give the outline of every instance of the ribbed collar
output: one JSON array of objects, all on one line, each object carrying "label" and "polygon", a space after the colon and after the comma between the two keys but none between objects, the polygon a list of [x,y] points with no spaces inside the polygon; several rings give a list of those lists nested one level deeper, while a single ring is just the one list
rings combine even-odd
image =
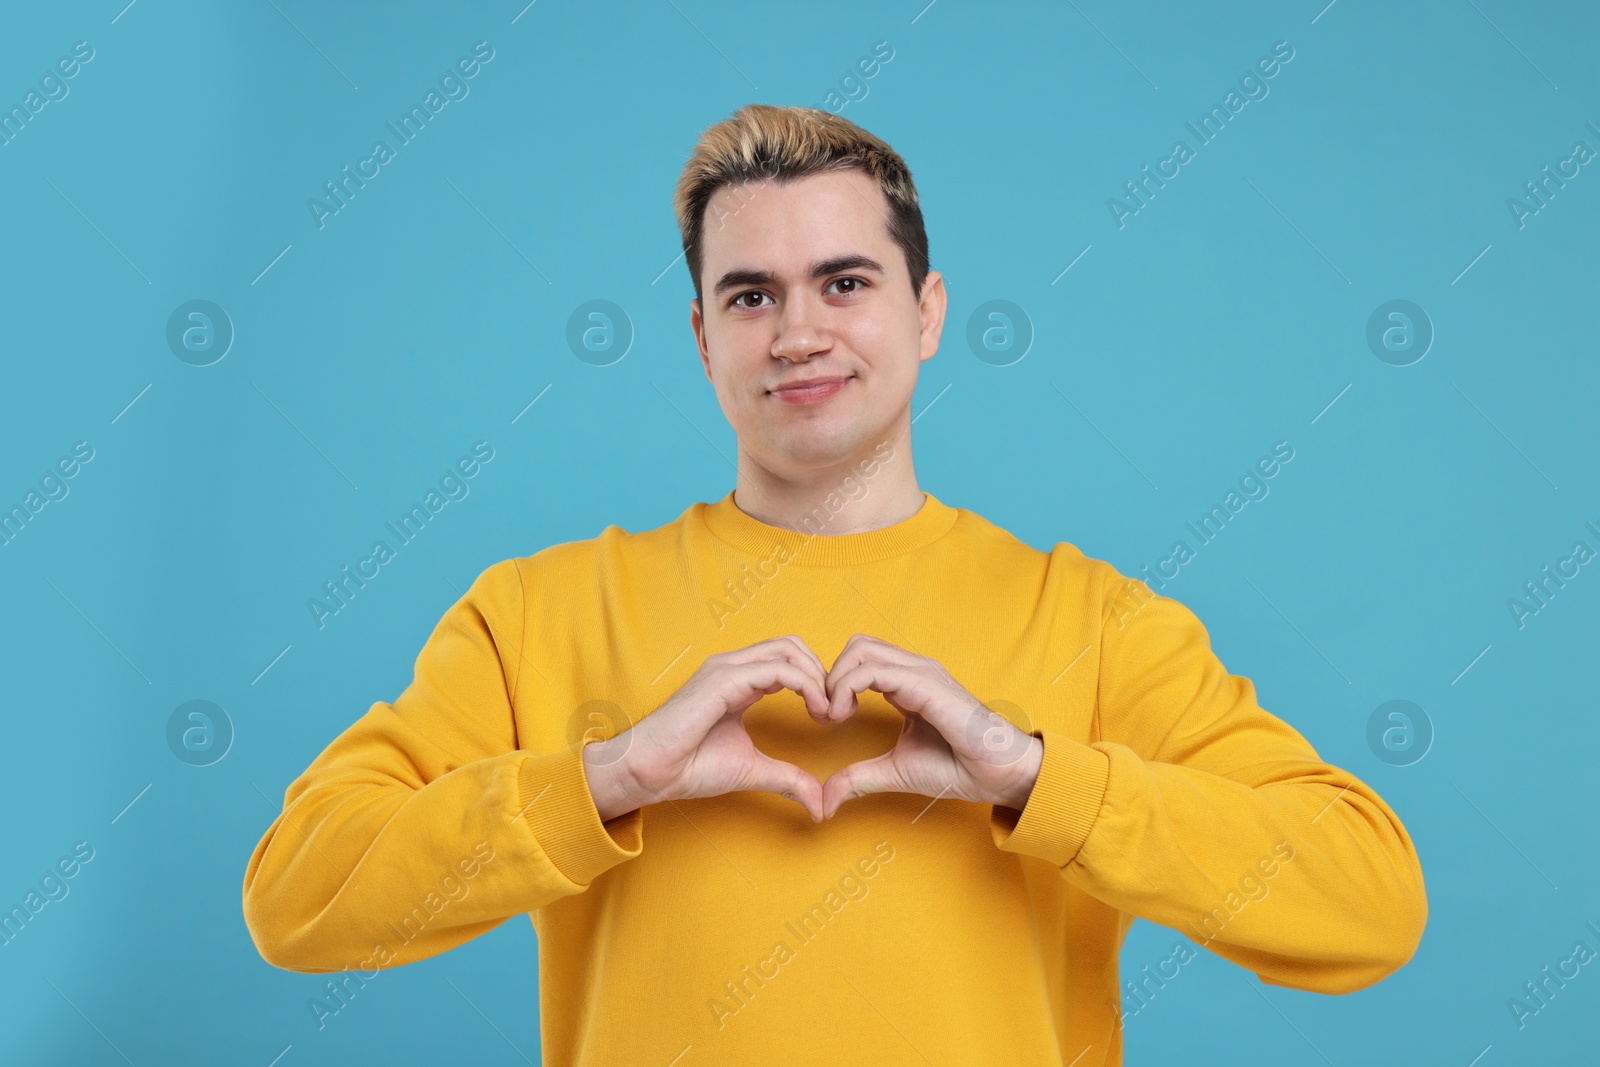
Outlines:
[{"label": "ribbed collar", "polygon": [[847,566],[877,561],[924,547],[947,533],[955,525],[959,509],[946,505],[926,490],[923,506],[909,518],[879,529],[829,535],[826,523],[814,524],[820,532],[812,533],[770,525],[743,512],[734,502],[732,490],[717,502],[702,505],[698,513],[711,534],[738,549],[764,558],[772,555],[777,545],[785,548],[789,563],[805,566]]}]

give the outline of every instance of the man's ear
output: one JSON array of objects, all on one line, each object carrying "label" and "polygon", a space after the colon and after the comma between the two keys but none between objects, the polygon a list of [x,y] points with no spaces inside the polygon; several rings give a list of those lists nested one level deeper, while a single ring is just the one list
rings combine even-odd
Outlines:
[{"label": "man's ear", "polygon": [[930,270],[925,278],[919,304],[921,320],[921,346],[920,361],[926,361],[934,355],[938,348],[947,307],[947,295],[942,276],[938,271]]},{"label": "man's ear", "polygon": [[696,340],[697,348],[702,364],[702,368],[708,381],[712,380],[709,367],[708,342],[705,333],[705,326],[700,298],[691,298],[691,328]]}]

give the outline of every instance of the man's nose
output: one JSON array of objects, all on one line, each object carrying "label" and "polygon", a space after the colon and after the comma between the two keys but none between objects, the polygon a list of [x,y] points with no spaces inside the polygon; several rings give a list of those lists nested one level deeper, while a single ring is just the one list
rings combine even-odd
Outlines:
[{"label": "man's nose", "polygon": [[792,362],[802,362],[824,350],[827,345],[818,321],[817,310],[802,299],[786,303],[778,318],[777,332],[772,349],[772,355]]}]

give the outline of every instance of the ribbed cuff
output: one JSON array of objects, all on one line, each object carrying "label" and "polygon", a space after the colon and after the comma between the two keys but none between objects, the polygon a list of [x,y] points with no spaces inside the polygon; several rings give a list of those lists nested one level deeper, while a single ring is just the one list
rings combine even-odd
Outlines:
[{"label": "ribbed cuff", "polygon": [[1062,868],[1074,860],[1090,833],[1099,814],[1109,778],[1110,758],[1103,752],[1054,730],[1035,730],[1044,743],[1040,772],[1027,802],[1020,815],[1012,809],[996,806],[991,809],[990,828],[994,844],[1002,850],[1030,855]]},{"label": "ribbed cuff", "polygon": [[599,874],[625,860],[638,856],[642,848],[642,809],[637,809],[602,824],[586,779],[581,745],[532,756],[523,761],[519,774],[519,808],[551,863],[575,884],[586,885]]}]

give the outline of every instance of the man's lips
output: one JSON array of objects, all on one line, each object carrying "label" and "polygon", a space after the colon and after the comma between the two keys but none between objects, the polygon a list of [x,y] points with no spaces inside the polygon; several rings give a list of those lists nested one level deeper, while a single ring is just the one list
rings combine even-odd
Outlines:
[{"label": "man's lips", "polygon": [[852,376],[844,375],[827,375],[801,381],[788,383],[771,390],[772,394],[787,404],[813,404],[825,400],[839,392]]}]

